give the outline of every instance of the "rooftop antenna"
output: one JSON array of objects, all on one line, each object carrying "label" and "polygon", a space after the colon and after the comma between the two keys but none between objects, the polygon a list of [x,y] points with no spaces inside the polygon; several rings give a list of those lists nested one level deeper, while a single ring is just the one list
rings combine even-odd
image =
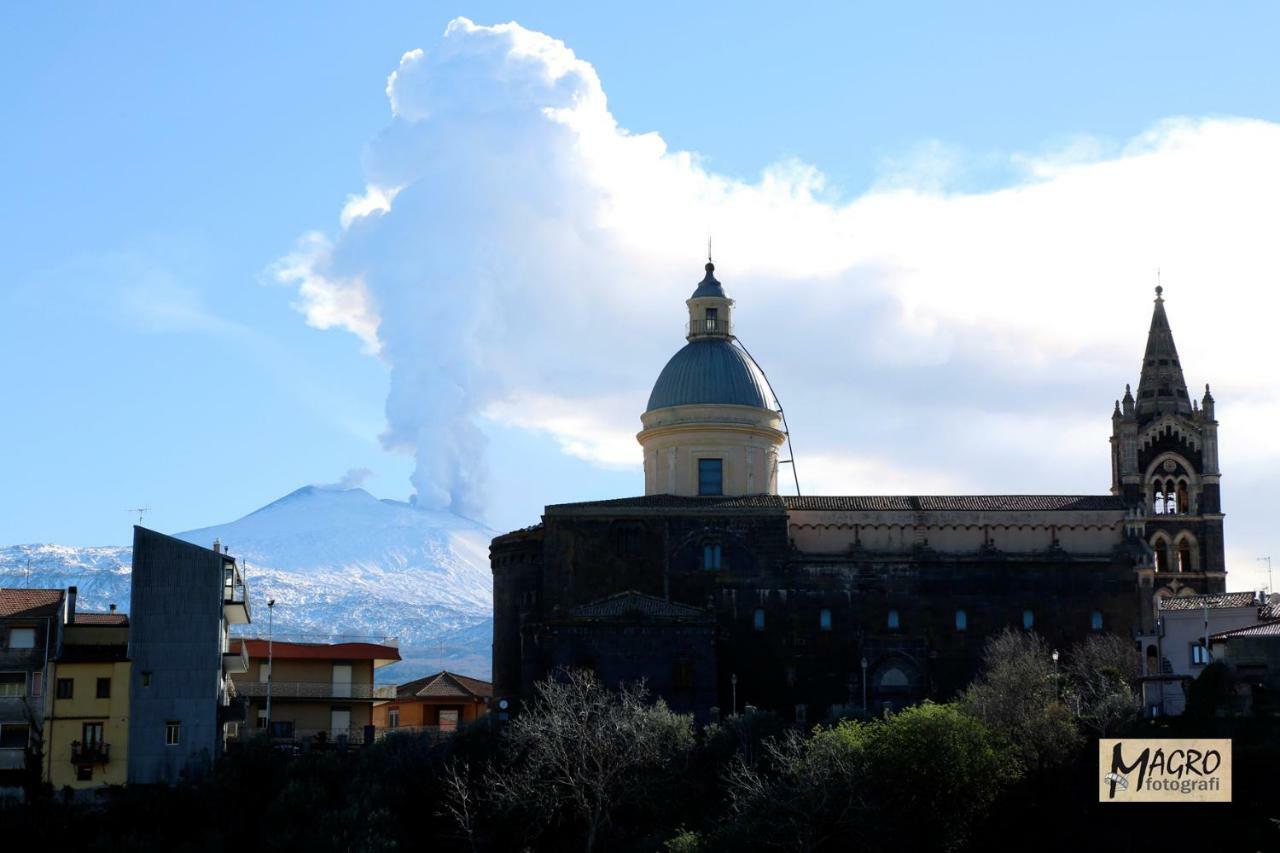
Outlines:
[{"label": "rooftop antenna", "polygon": [[708,248],[707,253],[708,263],[712,262],[712,238],[710,234],[708,236]]},{"label": "rooftop antenna", "polygon": [[130,512],[134,512],[138,513],[138,526],[142,525],[145,512],[149,511],[151,507],[139,507],[137,508],[132,508],[125,511]]},{"label": "rooftop antenna", "polygon": [[1274,593],[1275,589],[1272,580],[1272,570],[1271,557],[1269,556],[1257,557],[1257,561],[1266,563],[1267,567],[1268,587],[1268,593]]}]

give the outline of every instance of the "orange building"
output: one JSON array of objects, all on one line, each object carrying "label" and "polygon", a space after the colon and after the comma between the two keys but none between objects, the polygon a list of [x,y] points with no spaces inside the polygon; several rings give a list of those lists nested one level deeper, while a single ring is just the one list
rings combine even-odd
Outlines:
[{"label": "orange building", "polygon": [[487,714],[492,693],[492,683],[443,671],[396,687],[395,700],[377,703],[373,710],[373,722],[379,734],[399,730],[448,733]]}]

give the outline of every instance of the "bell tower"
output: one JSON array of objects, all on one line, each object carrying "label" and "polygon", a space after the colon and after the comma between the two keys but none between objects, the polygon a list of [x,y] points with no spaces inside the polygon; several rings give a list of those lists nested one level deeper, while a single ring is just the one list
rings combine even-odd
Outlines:
[{"label": "bell tower", "polygon": [[1129,509],[1131,535],[1140,539],[1147,558],[1138,568],[1155,596],[1177,595],[1188,589],[1196,593],[1225,592],[1225,562],[1218,454],[1218,428],[1213,397],[1207,384],[1199,402],[1189,395],[1166,311],[1162,287],[1158,286],[1136,394],[1126,385],[1124,397],[1115,403],[1111,444],[1113,477],[1112,493],[1123,498]]}]

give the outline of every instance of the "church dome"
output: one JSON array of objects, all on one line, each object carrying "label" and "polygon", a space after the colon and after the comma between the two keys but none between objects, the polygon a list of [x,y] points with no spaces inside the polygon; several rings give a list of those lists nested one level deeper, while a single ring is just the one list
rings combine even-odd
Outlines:
[{"label": "church dome", "polygon": [[774,410],[779,408],[762,373],[741,349],[723,338],[694,339],[675,354],[661,372],[650,395],[646,411],[676,406],[717,404],[738,405]]}]

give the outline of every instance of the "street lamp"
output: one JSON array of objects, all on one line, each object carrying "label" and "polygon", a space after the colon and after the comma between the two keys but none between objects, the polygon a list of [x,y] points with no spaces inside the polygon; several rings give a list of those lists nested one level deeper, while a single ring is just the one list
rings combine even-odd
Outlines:
[{"label": "street lamp", "polygon": [[736,687],[738,680],[736,673],[732,673],[730,681],[731,681],[732,715],[737,716],[736,695]]},{"label": "street lamp", "polygon": [[1058,668],[1059,654],[1058,650],[1054,649],[1051,654],[1052,662],[1053,660],[1054,670],[1055,696],[1058,699],[1059,689]]},{"label": "street lamp", "polygon": [[268,642],[268,664],[266,696],[266,721],[267,737],[271,738],[271,710],[273,671],[273,612],[276,602],[274,598],[268,600],[269,621]]},{"label": "street lamp", "polygon": [[863,717],[867,716],[867,680],[868,660],[864,655],[860,660],[862,675],[862,701]]}]

